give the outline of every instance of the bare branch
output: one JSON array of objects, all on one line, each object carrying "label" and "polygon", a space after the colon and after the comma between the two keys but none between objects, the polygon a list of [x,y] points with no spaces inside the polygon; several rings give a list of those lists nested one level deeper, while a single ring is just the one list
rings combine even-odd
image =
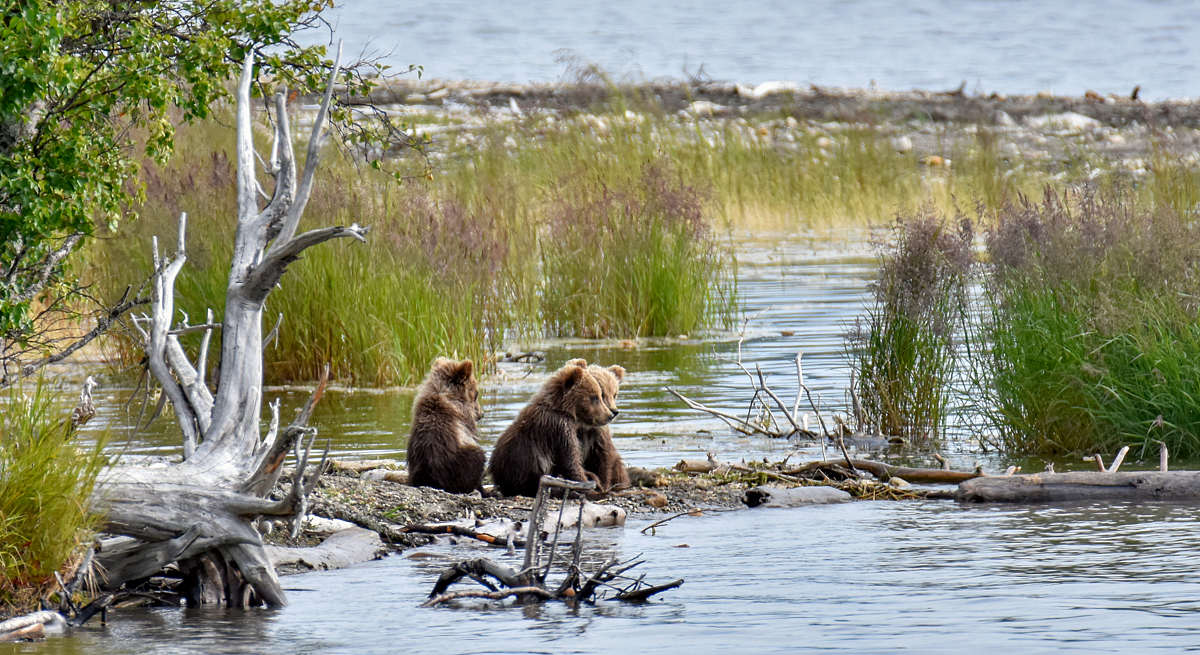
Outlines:
[{"label": "bare branch", "polygon": [[260,301],[266,297],[285,272],[288,264],[296,260],[302,251],[315,245],[337,238],[352,238],[365,242],[365,235],[370,229],[354,224],[349,227],[337,226],[311,230],[291,239],[282,247],[277,249],[273,248],[253,270],[242,286],[247,299],[256,302]]},{"label": "bare branch", "polygon": [[320,151],[324,144],[329,110],[336,80],[340,69],[342,53],[342,46],[340,41],[334,63],[327,82],[324,97],[314,121],[307,151],[304,171],[293,201],[289,207],[287,215],[275,240],[268,252],[274,254],[287,248],[298,228],[299,222],[310,196],[315,172],[320,159]]}]

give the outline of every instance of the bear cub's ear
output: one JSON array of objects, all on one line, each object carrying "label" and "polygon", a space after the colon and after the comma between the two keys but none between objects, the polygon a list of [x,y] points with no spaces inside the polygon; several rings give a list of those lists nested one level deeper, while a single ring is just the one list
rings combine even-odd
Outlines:
[{"label": "bear cub's ear", "polygon": [[588,364],[585,359],[581,358],[576,358],[567,361],[564,366],[578,366],[584,368],[588,367]]},{"label": "bear cub's ear", "polygon": [[570,365],[566,367],[566,372],[562,380],[562,388],[564,391],[570,389],[580,382],[587,373],[586,369],[582,368],[577,365]]},{"label": "bear cub's ear", "polygon": [[461,362],[454,368],[453,380],[464,383],[472,378],[474,370],[473,360],[467,359]]},{"label": "bear cub's ear", "polygon": [[608,369],[614,376],[618,382],[623,382],[625,376],[626,370],[622,367],[617,365],[613,365]]}]

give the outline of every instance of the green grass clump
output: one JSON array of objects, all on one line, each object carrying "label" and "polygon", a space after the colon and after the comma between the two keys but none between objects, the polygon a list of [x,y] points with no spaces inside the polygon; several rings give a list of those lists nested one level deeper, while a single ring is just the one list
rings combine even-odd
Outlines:
[{"label": "green grass clump", "polygon": [[1132,445],[1147,453],[1157,451],[1157,440],[1165,441],[1175,456],[1192,457],[1200,454],[1200,328],[1196,322],[1200,301],[1200,229],[1191,213],[1180,213],[1169,201],[1150,206],[1115,188],[1072,196],[1048,193],[1042,202],[1008,206],[988,242],[992,263],[986,292],[991,317],[982,323],[983,337],[992,346],[983,363],[989,378],[986,402],[999,446],[1016,455],[1090,454]]},{"label": "green grass clump", "polygon": [[873,286],[875,300],[848,336],[852,366],[857,373],[864,422],[871,427],[878,427],[884,434],[900,436],[920,442],[938,438],[944,429],[946,409],[957,363],[956,336],[965,301],[965,290],[974,261],[972,246],[973,230],[970,221],[960,218],[957,225],[951,225],[927,208],[917,215],[899,220],[894,230],[892,243],[882,255],[881,269]]},{"label": "green grass clump", "polygon": [[727,260],[715,246],[704,213],[706,199],[699,189],[677,182],[674,172],[661,162],[645,165],[641,178],[620,187],[605,186],[595,179],[564,185],[562,199],[551,208],[541,251],[547,283],[542,298],[546,328],[553,334],[595,338],[686,334],[727,320],[735,294]]},{"label": "green grass clump", "polygon": [[29,596],[49,583],[96,524],[97,518],[89,514],[87,503],[97,476],[107,461],[101,442],[83,449],[75,443],[67,414],[59,411],[50,386],[40,381],[33,389],[9,388],[0,419],[0,607],[21,608],[33,599]]}]

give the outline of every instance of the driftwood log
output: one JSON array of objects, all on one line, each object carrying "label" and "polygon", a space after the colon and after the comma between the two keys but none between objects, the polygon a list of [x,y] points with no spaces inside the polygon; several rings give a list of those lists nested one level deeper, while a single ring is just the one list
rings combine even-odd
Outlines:
[{"label": "driftwood log", "polygon": [[[174,256],[161,256],[155,239],[152,313],[135,321],[146,343],[148,369],[173,407],[182,431],[183,461],[161,468],[127,466],[110,469],[101,476],[90,503],[104,517],[103,530],[119,538],[103,545],[97,558],[101,589],[114,590],[158,574],[178,578],[177,593],[189,603],[223,602],[230,606],[283,606],[288,602],[253,522],[261,516],[290,517],[296,531],[321,468],[305,476],[316,431],[305,426],[314,403],[319,399],[325,379],[290,426],[279,428],[279,403],[273,403],[269,428],[262,434],[263,376],[263,306],[288,266],[307,248],[339,237],[363,240],[366,230],[356,225],[297,232],[313,183],[313,178],[328,131],[328,115],[341,57],[340,48],[312,129],[303,173],[298,176],[286,106],[287,90],[279,89],[274,97],[275,130],[272,151],[262,165],[275,181],[267,204],[260,206],[259,195],[267,196],[256,178],[250,92],[253,79],[253,48],[247,50],[237,90],[237,191],[238,221],[223,318],[218,326],[209,321],[196,363],[191,362],[179,340],[174,283],[186,261],[186,213],[181,217]],[[215,394],[206,381],[208,336],[218,327],[221,331],[221,358]],[[289,492],[279,500],[267,496],[281,476],[285,456],[295,451],[297,464]]]},{"label": "driftwood log", "polygon": [[960,484],[954,496],[959,502],[993,502],[1040,503],[1103,500],[1110,501],[1200,501],[1200,471],[1144,471],[1140,472],[1081,472],[1045,473],[1004,477],[981,477]]}]

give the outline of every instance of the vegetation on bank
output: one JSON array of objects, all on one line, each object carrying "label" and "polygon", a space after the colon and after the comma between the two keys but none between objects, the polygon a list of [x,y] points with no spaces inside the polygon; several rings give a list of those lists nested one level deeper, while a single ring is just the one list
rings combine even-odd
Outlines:
[{"label": "vegetation on bank", "polygon": [[[1048,186],[1061,191],[1093,178],[1127,183],[1137,203],[1185,205],[1200,194],[1195,175],[1161,151],[1141,170],[1099,158],[1082,138],[1063,136],[1045,146],[1059,154],[1015,153],[1002,130],[981,126],[933,129],[938,155],[912,149],[894,125],[801,123],[782,111],[749,116],[706,116],[702,112],[666,113],[648,95],[612,93],[597,105],[553,111],[539,109],[463,111],[391,108],[417,134],[433,135],[424,154],[362,149],[324,173],[313,196],[310,226],[356,222],[374,227],[369,244],[341,243],[311,254],[284,279],[267,310],[285,317],[266,369],[273,382],[312,379],[328,360],[341,380],[362,385],[407,384],[419,379],[432,358],[442,354],[481,359],[498,350],[551,337],[623,338],[703,332],[728,326],[737,308],[731,231],[793,231],[882,224],[887,217],[977,205],[987,225],[1003,207]],[[146,203],[139,208],[143,219],[125,226],[96,252],[98,278],[114,293],[149,268],[149,237],[156,234],[169,243],[179,211],[189,211],[191,259],[179,283],[181,305],[198,324],[207,308],[224,305],[223,265],[231,239],[232,175],[228,132],[215,121],[180,129],[176,159],[163,167],[146,167]]]},{"label": "vegetation on bank", "polygon": [[[1165,442],[1174,456],[1200,456],[1200,224],[1193,208],[1179,209],[1179,187],[1171,187],[1154,202],[1145,202],[1125,185],[1111,184],[1059,192],[1047,189],[1040,203],[1023,198],[1000,207],[987,233],[986,248],[976,265],[971,250],[940,246],[943,237],[956,246],[968,231],[927,213],[903,219],[883,257],[875,304],[867,310],[867,320],[850,339],[852,359],[860,375],[865,414],[889,434],[938,434],[948,397],[961,392],[959,410],[984,417],[983,441],[1011,455],[1052,456],[1114,451],[1127,444],[1146,455],[1157,452],[1159,442]],[[910,310],[919,293],[892,294],[897,278],[908,288],[931,292],[923,313]],[[910,402],[896,423],[888,421],[897,397]],[[968,300],[965,284],[977,284],[978,294]]]},{"label": "vegetation on bank", "polygon": [[1169,202],[1145,207],[1120,189],[1067,195],[1048,193],[1040,203],[1025,202],[1005,208],[988,240],[989,263],[986,291],[989,313],[982,322],[982,335],[991,348],[985,363],[990,376],[983,401],[997,432],[998,446],[1014,454],[1048,454],[1110,452],[1126,444],[1145,454],[1157,452],[1159,440],[1166,443],[1174,456],[1200,456],[1200,240],[1200,225],[1193,210],[1181,212]]},{"label": "vegetation on bank", "polygon": [[[408,384],[420,379],[435,356],[471,357],[481,362],[508,343],[560,336],[631,338],[692,333],[727,326],[735,310],[733,259],[712,212],[711,192],[690,183],[668,160],[649,157],[633,167],[596,165],[595,157],[566,161],[538,178],[521,174],[503,139],[430,181],[418,176],[398,185],[392,176],[345,158],[321,175],[307,210],[308,226],[358,223],[373,228],[367,244],[335,243],[307,254],[302,265],[293,267],[267,303],[267,317],[283,313],[283,322],[265,369],[269,382],[312,379],[327,360],[339,378],[360,385]],[[112,294],[151,269],[150,236],[173,244],[179,212],[189,212],[189,262],[177,282],[178,306],[199,324],[208,308],[222,311],[235,210],[231,133],[214,121],[178,131],[176,157],[164,168],[146,167],[146,203],[139,208],[140,219],[104,241],[95,254],[94,277]]]},{"label": "vegetation on bank", "polygon": [[103,454],[104,440],[98,440],[93,446],[81,447],[74,440],[74,430],[49,384],[40,381],[34,385],[15,385],[5,391],[3,416],[0,420],[0,616],[35,605],[38,594],[54,582],[53,574],[63,567],[79,545],[87,540],[98,519],[88,512],[87,502],[98,474],[109,459]]}]

